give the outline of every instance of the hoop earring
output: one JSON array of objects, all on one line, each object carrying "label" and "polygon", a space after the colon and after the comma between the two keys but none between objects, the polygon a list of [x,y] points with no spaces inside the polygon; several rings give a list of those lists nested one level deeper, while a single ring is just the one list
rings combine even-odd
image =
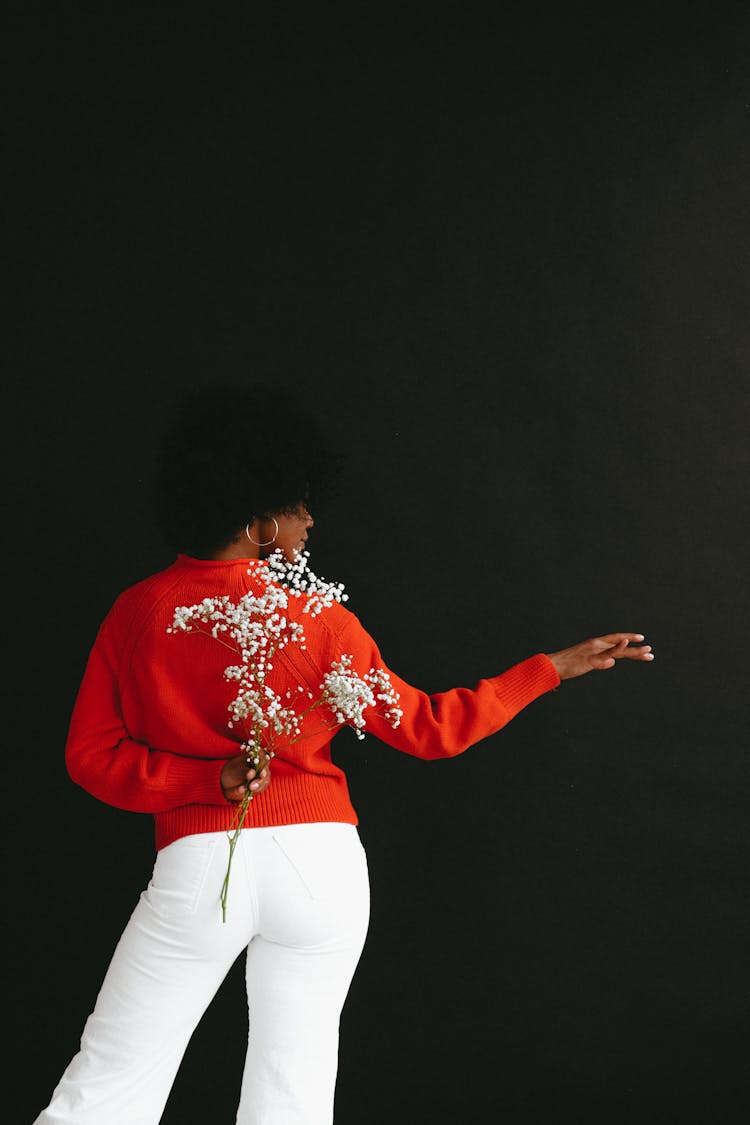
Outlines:
[{"label": "hoop earring", "polygon": [[279,526],[277,521],[273,516],[271,518],[275,526],[275,533],[272,539],[262,543],[254,540],[250,534],[249,527],[249,522],[246,526],[246,535],[250,542],[259,547],[262,547],[270,545],[276,540],[279,532]]}]

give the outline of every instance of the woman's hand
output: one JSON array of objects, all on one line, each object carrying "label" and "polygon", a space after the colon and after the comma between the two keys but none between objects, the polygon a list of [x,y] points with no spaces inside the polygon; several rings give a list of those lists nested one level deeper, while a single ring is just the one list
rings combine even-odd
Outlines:
[{"label": "woman's hand", "polygon": [[621,632],[588,639],[572,647],[547,655],[554,665],[561,680],[577,677],[594,669],[605,670],[614,666],[617,659],[623,658],[650,662],[654,658],[650,645],[642,645],[632,648],[628,647],[630,641],[643,641],[643,634]]},{"label": "woman's hand", "polygon": [[246,753],[242,753],[227,760],[221,772],[220,781],[225,800],[232,802],[240,802],[246,794],[248,787],[255,796],[260,793],[270,784],[270,762],[267,757],[257,777],[254,767],[248,764]]}]

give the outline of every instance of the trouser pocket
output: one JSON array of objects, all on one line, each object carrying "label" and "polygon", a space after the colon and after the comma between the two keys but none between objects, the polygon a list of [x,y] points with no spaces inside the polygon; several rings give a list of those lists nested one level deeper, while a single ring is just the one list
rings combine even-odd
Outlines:
[{"label": "trouser pocket", "polygon": [[145,893],[148,900],[157,911],[166,915],[190,915],[195,913],[203,891],[207,875],[218,841],[215,833],[184,836],[158,851],[151,880]]}]

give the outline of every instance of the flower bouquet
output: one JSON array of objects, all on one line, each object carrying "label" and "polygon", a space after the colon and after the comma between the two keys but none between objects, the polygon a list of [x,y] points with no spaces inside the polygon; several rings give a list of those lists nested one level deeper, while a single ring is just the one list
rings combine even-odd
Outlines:
[{"label": "flower bouquet", "polygon": [[[399,698],[385,670],[372,668],[361,677],[351,669],[352,657],[343,653],[324,675],[317,695],[300,684],[296,693],[288,690],[282,699],[267,681],[275,656],[289,644],[306,649],[304,626],[297,618],[306,614],[313,618],[335,603],[348,600],[342,584],[329,583],[313,574],[308,565],[309,552],[297,552],[292,563],[278,550],[251,572],[260,588],[246,593],[235,603],[227,596],[207,598],[194,605],[176,607],[169,633],[201,632],[229,648],[235,659],[223,671],[226,680],[237,684],[237,692],[228,707],[231,716],[226,725],[231,729],[242,728],[240,750],[258,773],[282,746],[289,746],[307,736],[351,724],[358,738],[364,738],[365,711],[376,707],[393,727],[398,727],[402,713],[398,706]],[[249,788],[233,812],[228,829],[229,859],[221,891],[222,921],[226,921],[228,889],[233,855],[253,793]],[[322,726],[303,734],[303,721],[314,711],[320,710]]]}]

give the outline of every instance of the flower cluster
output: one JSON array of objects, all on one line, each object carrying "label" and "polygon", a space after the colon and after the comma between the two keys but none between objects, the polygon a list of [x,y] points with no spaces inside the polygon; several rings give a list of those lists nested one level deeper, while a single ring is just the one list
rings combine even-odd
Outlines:
[{"label": "flower cluster", "polygon": [[308,564],[309,552],[295,552],[295,561],[288,562],[282,552],[278,549],[270,556],[268,563],[270,576],[288,588],[294,595],[306,598],[301,611],[314,617],[336,602],[348,601],[343,583],[330,583],[314,574]]},{"label": "flower cluster", "polygon": [[[365,738],[362,729],[366,724],[364,712],[367,707],[376,707],[378,700],[385,704],[384,715],[394,728],[398,727],[403,712],[397,707],[399,695],[392,686],[388,673],[381,669],[372,668],[361,678],[349,669],[353,658],[345,654],[334,663],[321,684],[322,698],[332,710],[338,724],[351,723],[358,738]],[[373,688],[381,689],[377,696]]]},{"label": "flower cluster", "polygon": [[364,677],[373,689],[375,700],[374,706],[382,704],[384,717],[394,729],[398,728],[403,712],[398,706],[400,696],[391,683],[389,675],[384,669],[371,668]]},{"label": "flower cluster", "polygon": [[[316,733],[349,723],[359,738],[363,738],[366,708],[378,709],[393,727],[398,727],[402,713],[398,706],[399,697],[385,669],[371,669],[361,678],[351,669],[352,657],[344,653],[324,676],[318,697],[300,685],[296,696],[288,690],[283,700],[267,681],[275,655],[291,643],[306,648],[304,627],[297,618],[304,613],[314,618],[334,603],[348,600],[343,584],[321,580],[308,567],[309,552],[297,553],[293,562],[288,562],[280,551],[247,572],[255,578],[255,589],[247,592],[235,603],[227,596],[209,597],[194,605],[176,607],[168,633],[201,632],[226,646],[234,653],[236,660],[224,669],[224,679],[237,684],[237,692],[228,707],[231,716],[227,724],[231,730],[238,724],[245,735],[240,750],[257,769],[275,754],[281,742],[287,746],[303,738],[303,720],[317,708],[324,708],[328,718]],[[231,859],[252,793],[248,788],[233,816],[229,829],[230,856],[221,896],[224,921]]]}]

